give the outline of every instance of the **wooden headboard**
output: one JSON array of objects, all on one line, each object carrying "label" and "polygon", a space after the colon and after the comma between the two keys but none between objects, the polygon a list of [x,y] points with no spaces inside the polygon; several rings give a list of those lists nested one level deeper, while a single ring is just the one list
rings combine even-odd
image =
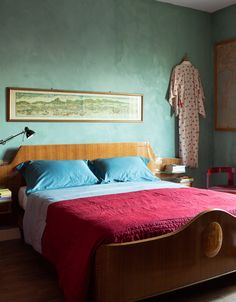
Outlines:
[{"label": "wooden headboard", "polygon": [[123,156],[144,156],[150,159],[150,160],[154,158],[154,154],[148,142],[122,142],[120,143],[107,143],[85,144],[78,144],[32,145],[24,145],[19,148],[13,160],[9,164],[0,166],[0,184],[9,188],[13,193],[13,197],[15,196],[19,189],[24,183],[22,177],[16,172],[15,168],[19,163],[30,160],[45,160],[88,159],[104,158],[108,157]]}]

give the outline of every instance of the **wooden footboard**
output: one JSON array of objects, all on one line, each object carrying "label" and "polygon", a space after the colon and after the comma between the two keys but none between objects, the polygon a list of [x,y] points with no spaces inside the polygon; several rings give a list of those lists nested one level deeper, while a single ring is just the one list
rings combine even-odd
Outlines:
[{"label": "wooden footboard", "polygon": [[150,239],[120,244],[109,244],[101,246],[96,253],[95,270],[95,302],[119,302],[134,301],[153,296],[179,288],[220,276],[236,270],[236,218],[225,211],[217,210],[210,210],[200,214],[188,224],[179,231]]}]

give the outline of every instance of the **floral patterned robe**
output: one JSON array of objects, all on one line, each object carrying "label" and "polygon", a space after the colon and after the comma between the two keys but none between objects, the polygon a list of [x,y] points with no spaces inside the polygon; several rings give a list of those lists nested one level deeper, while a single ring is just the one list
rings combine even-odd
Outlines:
[{"label": "floral patterned robe", "polygon": [[182,63],[174,68],[172,73],[170,87],[170,96],[169,101],[175,112],[176,116],[179,116],[179,155],[182,159],[182,163],[188,167],[192,167],[194,168],[198,166],[198,155],[199,133],[199,113],[205,118],[205,111],[203,102],[205,98],[198,70],[188,61],[183,61]]}]

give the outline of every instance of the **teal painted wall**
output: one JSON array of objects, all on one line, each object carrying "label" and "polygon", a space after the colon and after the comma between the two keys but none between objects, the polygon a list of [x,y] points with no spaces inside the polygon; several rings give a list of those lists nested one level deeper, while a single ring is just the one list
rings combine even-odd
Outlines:
[{"label": "teal painted wall", "polygon": [[[214,165],[221,165],[236,166],[236,132],[214,131]],[[219,11],[213,15],[213,26],[214,32],[213,30],[214,43],[222,41],[229,39],[236,39],[236,5],[227,8]]]},{"label": "teal painted wall", "polygon": [[[162,156],[175,156],[175,119],[170,114],[170,107],[166,99],[171,68],[180,61],[183,55],[187,52],[193,64],[199,69],[206,96],[207,119],[201,119],[200,150],[200,168],[191,171],[199,186],[206,182],[203,176],[207,167],[212,163],[213,125],[213,109],[212,82],[213,67],[212,63],[211,18],[209,14],[194,10],[157,2],[153,0],[43,0],[0,0],[0,100],[1,104],[0,119],[0,133],[2,138],[18,132],[27,126],[36,131],[37,135],[25,144],[83,143],[125,141],[150,141],[156,153]],[[90,91],[105,91],[139,93],[144,93],[144,123],[90,123],[6,122],[6,87],[18,87],[47,88]],[[9,158],[23,141],[20,137],[1,147],[1,158]]]}]

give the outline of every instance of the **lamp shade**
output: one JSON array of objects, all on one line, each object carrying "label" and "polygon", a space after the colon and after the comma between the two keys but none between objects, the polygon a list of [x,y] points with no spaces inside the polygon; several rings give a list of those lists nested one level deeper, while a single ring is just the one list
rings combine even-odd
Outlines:
[{"label": "lamp shade", "polygon": [[26,126],[24,130],[25,132],[26,138],[28,139],[34,135],[35,133],[35,132],[27,127]]}]

